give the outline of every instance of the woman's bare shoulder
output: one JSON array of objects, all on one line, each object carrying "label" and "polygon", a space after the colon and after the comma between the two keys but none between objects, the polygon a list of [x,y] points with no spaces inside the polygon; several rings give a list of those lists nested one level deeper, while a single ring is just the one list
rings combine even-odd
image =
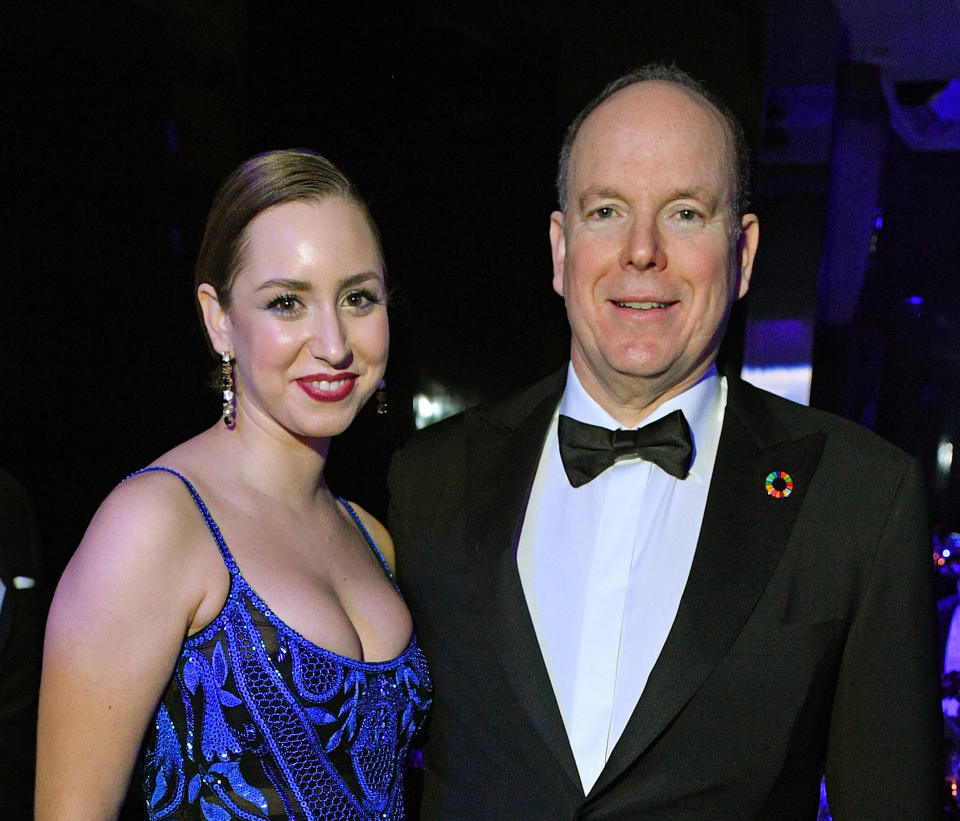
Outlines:
[{"label": "woman's bare shoulder", "polygon": [[118,536],[115,543],[146,543],[152,547],[168,543],[177,544],[180,538],[204,523],[196,504],[182,478],[167,470],[149,469],[130,476],[115,487],[97,510],[84,541],[90,536],[98,538],[103,530]]},{"label": "woman's bare shoulder", "polygon": [[167,471],[150,471],[131,476],[114,488],[99,507],[60,580],[54,604],[71,609],[70,602],[84,610],[113,602],[122,607],[134,602],[138,596],[160,595],[182,617],[190,616],[205,593],[201,574],[195,573],[197,560],[204,560],[197,549],[207,527],[194,501],[181,480]]}]

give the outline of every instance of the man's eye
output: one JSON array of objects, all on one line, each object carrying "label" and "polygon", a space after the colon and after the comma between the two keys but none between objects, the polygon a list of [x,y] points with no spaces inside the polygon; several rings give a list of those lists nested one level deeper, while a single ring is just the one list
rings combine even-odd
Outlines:
[{"label": "man's eye", "polygon": [[699,216],[697,212],[692,209],[685,208],[681,209],[677,212],[678,217],[683,221],[690,221],[695,219]]},{"label": "man's eye", "polygon": [[616,212],[611,206],[602,206],[593,210],[591,214],[592,217],[603,220],[608,219],[614,216]]}]

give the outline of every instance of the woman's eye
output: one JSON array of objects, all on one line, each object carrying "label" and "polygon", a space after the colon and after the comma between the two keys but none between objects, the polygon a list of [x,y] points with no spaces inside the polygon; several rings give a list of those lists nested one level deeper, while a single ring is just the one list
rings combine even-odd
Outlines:
[{"label": "woman's eye", "polygon": [[348,292],[343,299],[343,303],[347,308],[364,310],[363,309],[370,309],[373,305],[378,304],[382,301],[380,297],[372,292],[367,290],[359,290]]},{"label": "woman's eye", "polygon": [[281,314],[291,314],[296,312],[300,306],[300,300],[295,295],[289,294],[279,294],[267,303],[267,308]]}]

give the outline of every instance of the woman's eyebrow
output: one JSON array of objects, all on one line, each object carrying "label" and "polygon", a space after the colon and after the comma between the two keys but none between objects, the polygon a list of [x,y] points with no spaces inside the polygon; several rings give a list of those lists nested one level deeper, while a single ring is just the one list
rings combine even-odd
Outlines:
[{"label": "woman's eyebrow", "polygon": [[312,284],[308,281],[284,278],[274,278],[266,281],[257,287],[256,291],[277,287],[295,291],[308,291],[312,289]]}]

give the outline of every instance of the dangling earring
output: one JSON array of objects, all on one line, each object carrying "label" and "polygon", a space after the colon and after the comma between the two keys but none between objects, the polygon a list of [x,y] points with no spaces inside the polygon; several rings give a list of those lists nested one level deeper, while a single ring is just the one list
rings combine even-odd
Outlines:
[{"label": "dangling earring", "polygon": [[222,392],[222,416],[225,426],[232,430],[236,423],[236,402],[234,390],[233,367],[233,361],[229,352],[224,350],[222,357],[220,381]]},{"label": "dangling earring", "polygon": [[387,392],[385,379],[381,379],[375,394],[376,406],[376,411],[378,415],[386,415],[388,412]]}]

